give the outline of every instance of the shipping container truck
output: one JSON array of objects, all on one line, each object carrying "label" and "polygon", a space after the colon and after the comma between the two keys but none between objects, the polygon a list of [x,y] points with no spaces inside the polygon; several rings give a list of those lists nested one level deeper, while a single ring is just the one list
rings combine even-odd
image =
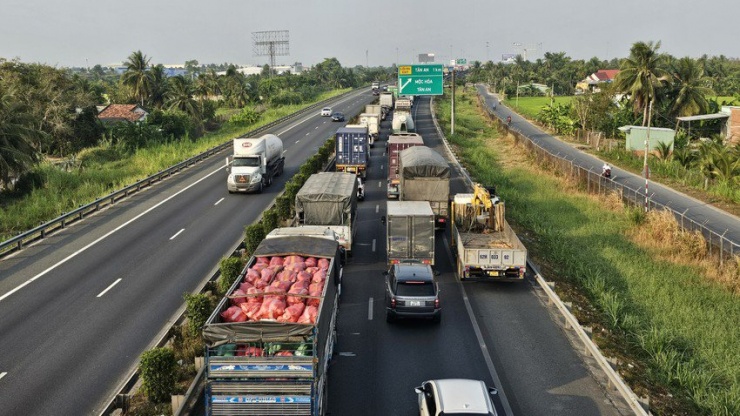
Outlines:
[{"label": "shipping container truck", "polygon": [[362,121],[361,117],[358,116],[358,122],[355,124],[347,124],[343,127],[349,128],[353,128],[364,129],[367,133],[367,139],[368,147],[373,147],[374,143],[375,137],[370,131],[370,127],[367,123]]},{"label": "shipping container truck", "polygon": [[295,223],[299,226],[320,226],[331,229],[339,237],[339,242],[347,253],[351,254],[356,228],[357,191],[358,185],[357,177],[353,174],[340,172],[322,172],[310,176],[302,187],[297,193],[295,199]]},{"label": "shipping container truck", "polygon": [[438,229],[444,229],[448,220],[448,209],[450,193],[450,167],[447,161],[438,153],[426,146],[413,146],[401,151],[399,157],[399,201],[429,201],[435,216],[435,222]]},{"label": "shipping container truck", "polygon": [[382,92],[379,97],[379,103],[381,107],[385,107],[386,109],[390,110],[394,108],[394,96],[392,92]]},{"label": "shipping container truck", "polygon": [[474,183],[474,192],[467,194],[455,194],[451,206],[451,244],[456,262],[456,275],[461,281],[474,280],[523,280],[526,272],[527,250],[516,235],[505,219],[505,206],[492,191]]},{"label": "shipping container truck", "polygon": [[400,152],[407,148],[415,146],[420,146],[424,145],[422,136],[416,133],[398,133],[389,135],[387,146],[388,160],[387,198],[391,199],[395,199],[399,198],[399,186],[400,182],[399,171],[399,162]]},{"label": "shipping container truck", "polygon": [[387,245],[387,264],[397,264],[407,262],[415,262],[425,264],[434,265],[435,241],[435,217],[429,202],[419,201],[388,201],[386,215]]},{"label": "shipping container truck", "polygon": [[292,235],[288,232],[262,241],[235,282],[203,326],[203,335],[206,345],[206,367],[205,406],[207,415],[215,416],[238,415],[300,415],[323,416],[327,409],[328,368],[336,340],[336,320],[342,273],[337,242],[331,237]]},{"label": "shipping container truck", "polygon": [[378,115],[381,121],[385,121],[387,114],[387,109],[378,104],[370,104],[365,106],[365,113],[376,114]]},{"label": "shipping container truck", "polygon": [[338,129],[335,136],[336,171],[356,174],[364,179],[366,176],[366,171],[368,167],[369,159],[368,137],[367,128],[350,128],[344,127]]},{"label": "shipping container truck", "polygon": [[279,137],[271,134],[266,134],[259,138],[234,138],[233,143],[233,154],[231,158],[226,158],[227,182],[228,193],[239,192],[262,192],[263,188],[271,185],[274,177],[282,175],[284,167],[285,159],[283,155],[283,142]]}]

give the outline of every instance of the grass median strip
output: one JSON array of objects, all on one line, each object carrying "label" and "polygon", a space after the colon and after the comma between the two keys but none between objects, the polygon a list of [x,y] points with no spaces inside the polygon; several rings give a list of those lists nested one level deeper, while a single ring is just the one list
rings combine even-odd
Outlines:
[{"label": "grass median strip", "polygon": [[[737,288],[738,268],[730,262],[717,278],[709,275],[700,263],[680,261],[680,255],[667,255],[666,250],[701,257],[700,249],[675,247],[671,249],[648,243],[650,234],[663,239],[675,234],[668,225],[639,211],[624,208],[616,198],[601,198],[584,193],[577,187],[537,166],[512,139],[503,137],[490,124],[478,107],[474,93],[466,91],[459,94],[456,104],[455,134],[448,138],[475,179],[487,185],[495,184],[507,206],[507,214],[535,261],[542,266],[548,278],[559,281],[558,292],[566,300],[573,300],[578,306],[575,313],[584,325],[593,325],[596,340],[608,354],[621,357],[619,370],[639,395],[650,394],[652,410],[658,414],[702,414],[725,415],[740,414],[740,296]],[[446,98],[437,101],[437,114],[445,132],[449,129],[449,104]],[[653,227],[646,237],[644,227]]]}]

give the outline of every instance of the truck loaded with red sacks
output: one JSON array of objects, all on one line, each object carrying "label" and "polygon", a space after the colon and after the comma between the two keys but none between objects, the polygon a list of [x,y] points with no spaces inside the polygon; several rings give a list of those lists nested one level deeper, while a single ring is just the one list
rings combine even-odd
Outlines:
[{"label": "truck loaded with red sacks", "polygon": [[206,343],[206,414],[211,415],[323,415],[326,411],[327,370],[336,339],[336,321],[342,271],[337,236],[323,235],[307,235],[299,230],[294,236],[289,229],[283,228],[273,236],[262,241],[235,282],[203,326],[203,336]]}]

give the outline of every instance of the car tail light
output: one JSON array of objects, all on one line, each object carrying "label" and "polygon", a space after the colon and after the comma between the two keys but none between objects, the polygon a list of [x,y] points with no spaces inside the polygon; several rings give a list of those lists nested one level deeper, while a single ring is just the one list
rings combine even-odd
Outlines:
[{"label": "car tail light", "polygon": [[422,264],[431,264],[431,261],[427,259],[423,260],[422,259]]},{"label": "car tail light", "polygon": [[434,301],[434,305],[435,309],[439,309],[440,307],[440,302],[439,298],[436,298]]},{"label": "car tail light", "polygon": [[525,276],[526,268],[527,267],[520,267],[519,273],[520,277],[524,278],[523,277]]},{"label": "car tail light", "polygon": [[396,300],[395,298],[391,298],[391,308],[394,309],[396,308]]}]

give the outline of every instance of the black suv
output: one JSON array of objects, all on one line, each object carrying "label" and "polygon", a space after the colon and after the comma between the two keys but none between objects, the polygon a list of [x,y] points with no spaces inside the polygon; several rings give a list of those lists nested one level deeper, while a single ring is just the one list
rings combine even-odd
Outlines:
[{"label": "black suv", "polygon": [[441,321],[441,311],[438,284],[431,266],[424,264],[402,264],[394,264],[388,272],[383,272],[386,276],[385,300],[386,306],[386,318],[389,323],[398,318],[430,318],[436,323]]}]

